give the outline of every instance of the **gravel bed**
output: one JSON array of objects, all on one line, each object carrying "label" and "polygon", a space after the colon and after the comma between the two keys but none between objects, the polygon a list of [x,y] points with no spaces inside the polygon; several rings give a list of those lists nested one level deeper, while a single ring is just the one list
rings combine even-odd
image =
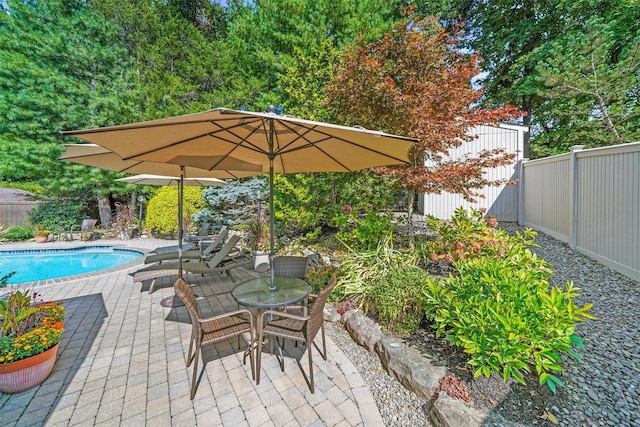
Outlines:
[{"label": "gravel bed", "polygon": [[[560,426],[619,426],[640,427],[640,284],[571,249],[565,243],[539,232],[535,240],[541,247],[533,249],[540,257],[550,262],[555,273],[551,283],[562,287],[570,279],[579,289],[580,296],[576,301],[577,305],[594,304],[591,313],[598,318],[577,324],[576,333],[584,339],[585,348],[576,350],[583,360],[578,361],[563,356],[565,372],[558,374],[565,386],[554,395],[545,388],[531,382],[524,386],[513,382],[501,385],[508,391],[491,409],[490,415],[485,421],[485,426],[555,426],[546,414],[551,414]],[[425,403],[384,371],[377,357],[356,344],[340,325],[332,325],[326,330],[357,367],[376,400],[386,426],[429,425],[423,407]],[[501,227],[511,233],[522,228],[516,224],[502,223]]]}]

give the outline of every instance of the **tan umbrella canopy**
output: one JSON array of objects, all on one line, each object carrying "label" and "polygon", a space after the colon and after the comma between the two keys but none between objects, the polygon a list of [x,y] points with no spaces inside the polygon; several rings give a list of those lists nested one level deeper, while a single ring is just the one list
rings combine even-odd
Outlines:
[{"label": "tan umbrella canopy", "polygon": [[[180,177],[165,176],[146,174],[141,174],[133,176],[115,180],[119,182],[124,182],[133,184],[160,186],[178,186],[180,183]],[[199,186],[203,187],[210,186],[218,186],[225,185],[225,181],[215,178],[202,178],[192,177],[188,178],[184,177],[182,181],[182,185],[187,186]]]},{"label": "tan umbrella canopy", "polygon": [[219,108],[198,113],[158,120],[100,128],[62,132],[105,147],[117,153],[125,160],[140,160],[189,166],[208,170],[225,169],[229,157],[260,165],[270,176],[270,204],[271,256],[274,252],[273,195],[273,173],[319,172],[349,172],[379,166],[404,164],[409,162],[409,151],[417,140],[356,127],[348,127],[278,115],[272,112],[262,113],[239,111]]},{"label": "tan umbrella canopy", "polygon": [[180,177],[182,171],[185,179],[194,177],[203,178],[233,179],[251,176],[262,173],[262,166],[229,157],[221,166],[230,166],[229,168],[221,167],[214,171],[210,171],[187,166],[182,170],[180,165],[174,164],[144,161],[140,160],[124,160],[120,156],[109,149],[96,144],[65,144],[65,153],[57,159],[118,172],[138,174],[154,174],[173,177]]}]

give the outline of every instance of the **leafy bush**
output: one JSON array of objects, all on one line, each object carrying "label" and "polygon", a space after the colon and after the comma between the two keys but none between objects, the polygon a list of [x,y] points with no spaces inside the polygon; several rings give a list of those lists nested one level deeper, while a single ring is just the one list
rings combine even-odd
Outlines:
[{"label": "leafy bush", "polygon": [[380,214],[376,212],[368,212],[363,219],[358,216],[349,205],[345,205],[341,213],[335,215],[333,225],[337,226],[339,229],[336,233],[337,238],[351,248],[358,250],[368,250],[375,249],[389,234],[392,230],[393,224],[391,220],[392,214],[391,212]]},{"label": "leafy bush", "polygon": [[34,228],[26,226],[14,226],[0,232],[0,241],[20,242],[29,240],[33,237],[34,233]]},{"label": "leafy bush", "polygon": [[[498,223],[494,218],[484,219],[482,211],[471,208],[469,212],[459,207],[454,213],[450,221],[443,221],[427,214],[427,222],[430,228],[434,233],[433,238],[418,246],[418,250],[421,257],[425,262],[443,259],[450,263],[461,259],[487,256],[494,257],[502,257],[507,249],[508,234],[503,230],[496,229]],[[534,245],[533,237],[536,235],[527,229],[520,237],[519,246],[530,246]],[[517,243],[513,241],[509,243]]]},{"label": "leafy bush", "polygon": [[355,299],[358,307],[374,311],[383,327],[401,333],[414,331],[418,326],[423,316],[424,298],[424,288],[428,282],[428,273],[417,265],[417,258],[410,253],[394,250],[391,243],[391,239],[387,238],[382,241],[376,249],[367,251],[349,251],[340,266],[340,281],[334,292],[337,297],[343,299]]},{"label": "leafy bush", "polygon": [[86,204],[84,201],[70,197],[56,197],[43,201],[28,213],[28,219],[31,224],[38,225],[46,229],[56,231],[77,229],[86,215]]},{"label": "leafy bush", "polygon": [[484,375],[488,377],[492,371],[502,374],[504,379],[513,378],[524,384],[523,371],[530,371],[530,366],[534,366],[541,384],[546,384],[554,393],[557,386],[563,386],[561,380],[554,374],[563,370],[561,354],[566,353],[579,360],[572,346],[582,347],[582,340],[574,334],[576,322],[594,318],[589,312],[591,304],[578,308],[573,301],[578,295],[576,288],[569,281],[564,291],[556,287],[550,288],[548,277],[551,272],[544,260],[540,259],[528,249],[516,251],[502,258],[490,257],[462,259],[453,263],[458,273],[445,279],[431,280],[425,293],[425,308],[427,316],[435,321],[434,327],[438,336],[446,333],[446,339],[455,345],[464,347],[464,351],[471,356],[470,365],[474,366],[474,376]]},{"label": "leafy bush", "polygon": [[[158,190],[148,203],[145,223],[148,228],[155,232],[165,236],[170,235],[176,235],[178,231],[178,187],[163,186],[158,189]],[[183,198],[183,216],[188,224],[193,214],[201,209],[204,205],[202,198],[203,190],[199,187],[184,187]]]}]

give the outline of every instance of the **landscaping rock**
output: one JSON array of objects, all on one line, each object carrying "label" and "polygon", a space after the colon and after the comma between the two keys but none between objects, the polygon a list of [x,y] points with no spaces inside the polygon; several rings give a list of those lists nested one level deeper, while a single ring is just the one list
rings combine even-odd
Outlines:
[{"label": "landscaping rock", "polygon": [[406,387],[415,392],[418,396],[427,400],[431,399],[433,395],[433,391],[437,386],[439,381],[446,373],[446,366],[433,366],[434,359],[414,348],[407,346],[402,341],[397,338],[388,336],[382,336],[375,346],[375,351],[379,356],[383,367],[401,383]]},{"label": "landscaping rock", "polygon": [[375,353],[375,346],[376,344],[382,336],[381,327],[368,317],[360,310],[348,310],[343,316],[344,327],[354,340],[357,343],[371,352]]},{"label": "landscaping rock", "polygon": [[430,421],[436,427],[478,427],[482,425],[487,414],[477,409],[470,404],[462,400],[452,398],[444,392],[440,392],[435,403],[431,406],[430,415]]}]

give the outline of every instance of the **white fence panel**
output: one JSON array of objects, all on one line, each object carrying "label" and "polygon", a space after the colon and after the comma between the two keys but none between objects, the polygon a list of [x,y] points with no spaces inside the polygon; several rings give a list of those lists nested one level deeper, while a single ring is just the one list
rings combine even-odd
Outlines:
[{"label": "white fence panel", "polygon": [[538,160],[531,168],[533,162],[523,162],[519,188],[523,202],[520,223],[524,225],[544,232],[566,242],[570,239],[571,227],[571,204],[570,155],[566,154]]},{"label": "white fence panel", "polygon": [[581,147],[574,147],[572,153],[538,160],[523,162],[520,185],[520,224],[542,231],[568,243],[571,247],[640,282],[640,143],[633,143],[581,151]]},{"label": "white fence panel", "polygon": [[[450,219],[455,209],[461,207],[467,210],[471,207],[478,209],[483,208],[487,210],[486,215],[491,215],[500,221],[517,222],[518,218],[518,191],[515,185],[509,186],[503,185],[498,187],[485,187],[481,192],[485,198],[479,198],[474,202],[465,201],[460,195],[445,192],[439,195],[431,194],[421,194],[418,198],[418,210],[425,214],[429,214],[441,219]],[[512,181],[518,180],[518,162],[523,158],[524,142],[525,136],[528,132],[528,128],[522,126],[501,124],[497,127],[493,126],[477,126],[469,132],[479,137],[458,147],[450,150],[448,158],[458,158],[468,154],[475,155],[483,150],[492,150],[498,148],[503,148],[509,153],[515,153],[516,157],[512,165],[494,168],[487,171],[486,176],[488,180],[506,179]]]}]

